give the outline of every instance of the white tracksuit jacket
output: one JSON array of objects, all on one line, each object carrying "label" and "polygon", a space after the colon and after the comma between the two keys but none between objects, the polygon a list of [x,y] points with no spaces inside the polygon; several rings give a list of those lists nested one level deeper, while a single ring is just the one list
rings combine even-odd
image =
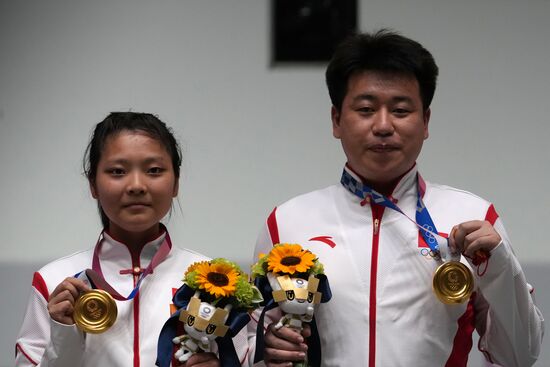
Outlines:
[{"label": "white tracksuit jacket", "polygon": [[[435,260],[420,239],[418,228],[401,214],[393,210],[374,205],[360,205],[361,200],[339,184],[294,198],[278,207],[272,212],[258,238],[254,260],[260,252],[266,254],[274,243],[298,243],[315,253],[324,265],[333,295],[328,303],[319,305],[316,314],[321,341],[323,366],[407,367],[465,367],[472,342],[471,336],[475,327],[481,336],[479,348],[491,362],[507,367],[526,367],[532,365],[539,354],[543,332],[543,317],[532,301],[530,287],[514,254],[502,223],[491,204],[473,194],[446,186],[426,183],[423,200],[439,232],[449,233],[453,226],[469,220],[489,220],[504,241],[492,251],[485,274],[476,276],[476,290],[470,301],[459,305],[444,305],[432,293],[432,276],[440,262]],[[417,194],[416,165],[398,184],[392,195],[401,209],[411,218],[415,218]],[[475,275],[477,269],[463,258]],[[272,312],[265,325],[278,316]],[[361,180],[349,170],[356,179]]]},{"label": "white tracksuit jacket", "polygon": [[[93,248],[60,259],[48,264],[35,273],[31,294],[23,324],[17,339],[16,350],[16,366],[54,366],[59,367],[96,366],[154,366],[157,353],[157,342],[161,328],[170,316],[173,292],[181,286],[184,273],[192,263],[209,259],[197,253],[187,250],[172,247],[167,257],[142,282],[138,295],[131,301],[117,301],[118,315],[115,324],[103,334],[87,334],[78,330],[75,325],[68,326],[58,323],[50,318],[47,309],[48,297],[62,280],[92,266]],[[108,283],[123,296],[128,296],[135,286],[135,278],[131,270],[137,267],[145,270],[164,239],[164,235],[145,245],[140,254],[131,254],[127,246],[113,239],[107,233],[99,254],[100,262],[103,274]],[[244,365],[248,365],[246,334],[243,330],[234,340],[238,356]]]}]

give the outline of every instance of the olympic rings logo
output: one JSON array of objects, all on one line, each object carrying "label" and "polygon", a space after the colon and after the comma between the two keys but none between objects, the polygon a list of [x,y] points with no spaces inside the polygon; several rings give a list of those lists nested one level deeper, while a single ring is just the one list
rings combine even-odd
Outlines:
[{"label": "olympic rings logo", "polygon": [[432,233],[436,230],[433,227],[427,224],[423,224],[425,225],[421,226],[425,229],[424,233],[430,245],[431,244],[435,244],[438,242]]},{"label": "olympic rings logo", "polygon": [[441,257],[440,257],[439,253],[434,253],[431,249],[427,248],[423,248],[420,250],[420,254],[427,260],[440,260]]}]

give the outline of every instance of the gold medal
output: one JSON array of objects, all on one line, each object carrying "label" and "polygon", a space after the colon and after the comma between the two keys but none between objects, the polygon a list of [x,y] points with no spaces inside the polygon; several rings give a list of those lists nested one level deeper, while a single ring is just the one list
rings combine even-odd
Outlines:
[{"label": "gold medal", "polygon": [[111,295],[103,290],[94,289],[81,294],[75,303],[73,317],[78,328],[85,332],[95,334],[104,332],[112,326],[116,320],[117,316],[117,307],[115,302]]},{"label": "gold medal", "polygon": [[474,287],[474,279],[471,272],[467,266],[458,261],[448,261],[439,266],[436,270],[433,277],[433,290],[440,301],[446,304],[457,304],[462,303],[469,299]]}]

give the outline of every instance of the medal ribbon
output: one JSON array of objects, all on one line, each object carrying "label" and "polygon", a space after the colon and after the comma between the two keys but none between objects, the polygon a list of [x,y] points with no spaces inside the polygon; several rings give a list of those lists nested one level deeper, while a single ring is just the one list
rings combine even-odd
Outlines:
[{"label": "medal ribbon", "polygon": [[434,253],[439,253],[445,261],[450,254],[448,247],[448,239],[439,234],[431,217],[422,199],[421,184],[423,182],[421,176],[417,173],[417,203],[416,207],[415,220],[406,215],[391,199],[376,191],[363,183],[358,181],[344,168],[341,179],[341,184],[350,192],[362,200],[370,200],[377,204],[391,209],[398,212],[404,216],[418,227],[421,234],[426,243]]},{"label": "medal ribbon", "polygon": [[172,246],[170,237],[165,227],[161,225],[161,230],[164,230],[165,237],[162,243],[147,267],[140,276],[134,288],[128,296],[124,297],[113,288],[105,279],[103,275],[99,259],[99,255],[104,239],[104,230],[100,235],[95,247],[92,262],[92,269],[87,269],[77,274],[75,277],[82,279],[88,278],[93,288],[101,289],[109,293],[115,299],[121,301],[131,300],[135,297],[139,290],[141,284],[145,277],[153,272],[154,268],[166,258]]}]

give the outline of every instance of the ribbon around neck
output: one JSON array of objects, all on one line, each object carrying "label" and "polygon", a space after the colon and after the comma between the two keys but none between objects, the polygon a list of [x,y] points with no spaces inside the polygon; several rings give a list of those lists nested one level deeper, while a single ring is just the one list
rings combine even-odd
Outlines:
[{"label": "ribbon around neck", "polygon": [[105,291],[118,301],[125,301],[133,299],[137,294],[142,282],[148,275],[153,273],[154,268],[166,258],[171,249],[172,245],[170,237],[165,227],[161,223],[161,231],[163,231],[164,239],[147,267],[140,276],[134,288],[128,296],[124,297],[111,286],[104,278],[99,259],[99,254],[105,238],[105,230],[102,231],[95,246],[92,262],[92,269],[87,269],[75,275],[75,277],[89,282],[91,287],[95,289],[100,289]]},{"label": "ribbon around neck", "polygon": [[[415,220],[406,215],[392,200],[361,182],[357,180],[344,168],[341,179],[341,184],[354,195],[358,197],[362,200],[368,198],[376,204],[386,207],[398,212],[404,216],[418,227],[421,235],[426,243],[434,253],[439,253],[444,261],[460,259],[460,254],[452,254],[449,249],[447,238],[439,234],[426,206],[423,201],[421,191],[417,188],[417,202],[415,214]],[[420,187],[421,176],[417,173],[417,187]]]}]

